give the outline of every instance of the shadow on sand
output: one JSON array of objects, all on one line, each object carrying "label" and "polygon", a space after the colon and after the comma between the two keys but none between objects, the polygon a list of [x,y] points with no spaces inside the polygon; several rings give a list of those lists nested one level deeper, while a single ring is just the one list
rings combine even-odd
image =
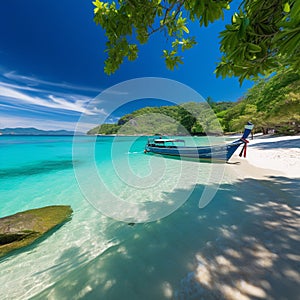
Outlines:
[{"label": "shadow on sand", "polygon": [[286,148],[286,149],[293,148],[299,148],[300,142],[300,137],[294,139],[284,140],[272,142],[268,142],[267,139],[263,140],[260,144],[259,142],[254,144],[252,145],[261,149],[269,149]]},{"label": "shadow on sand", "polygon": [[[300,289],[300,248],[299,225],[300,207],[299,200],[300,180],[274,176],[261,180],[247,178],[230,184],[221,185],[215,199],[203,209],[198,208],[199,197],[204,189],[202,185],[197,186],[186,203],[174,213],[160,221],[132,226],[116,221],[106,230],[108,239],[114,238],[119,241],[118,245],[109,249],[85,265],[69,272],[57,283],[53,274],[53,285],[34,298],[43,299],[54,297],[58,299],[209,299],[237,299],[241,300],[254,299],[299,299]],[[184,190],[175,190],[169,197],[180,197]],[[68,257],[67,253],[61,255],[61,261],[65,261]],[[72,253],[76,254],[76,248]]]}]

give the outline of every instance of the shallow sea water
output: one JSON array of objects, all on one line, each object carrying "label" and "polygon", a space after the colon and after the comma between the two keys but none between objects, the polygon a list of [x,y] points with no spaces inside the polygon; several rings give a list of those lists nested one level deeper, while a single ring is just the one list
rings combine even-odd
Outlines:
[{"label": "shallow sea water", "polygon": [[[146,138],[122,137],[115,139],[111,137],[77,137],[74,143],[72,137],[2,137],[0,139],[0,218],[20,211],[50,205],[66,204],[72,206],[74,212],[71,220],[58,229],[27,248],[19,250],[0,260],[0,299],[168,299],[177,297],[176,290],[180,285],[181,279],[194,269],[196,251],[218,237],[218,231],[208,229],[208,224],[216,220],[208,220],[221,199],[216,194],[210,204],[203,209],[199,209],[199,200],[208,185],[213,187],[213,192],[217,191],[219,182],[225,183],[230,181],[230,176],[224,174],[224,165],[175,160],[143,154]],[[197,144],[208,144],[207,138],[198,138]],[[111,200],[115,198],[123,201],[121,205]]]}]

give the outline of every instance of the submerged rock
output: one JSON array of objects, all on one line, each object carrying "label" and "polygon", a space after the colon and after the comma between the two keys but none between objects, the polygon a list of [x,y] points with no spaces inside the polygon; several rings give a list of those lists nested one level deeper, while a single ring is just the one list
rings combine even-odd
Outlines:
[{"label": "submerged rock", "polygon": [[0,257],[3,256],[12,251],[28,245],[32,243],[47,232],[70,219],[73,211],[70,206],[57,205],[59,206],[49,206],[41,208],[28,210],[26,211],[17,213],[13,215],[2,218],[0,218]]}]

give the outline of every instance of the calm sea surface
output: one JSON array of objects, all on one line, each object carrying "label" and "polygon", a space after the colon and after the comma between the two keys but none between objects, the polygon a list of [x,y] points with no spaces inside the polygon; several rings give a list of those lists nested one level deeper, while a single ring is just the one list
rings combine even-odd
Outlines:
[{"label": "calm sea surface", "polygon": [[[75,141],[70,137],[27,136],[10,137],[0,136],[0,217],[28,209],[61,204],[71,205],[74,211],[72,219],[56,231],[33,245],[0,260],[0,299],[160,299],[179,298],[179,287],[182,291],[182,281],[193,269],[197,250],[218,237],[217,230],[208,230],[209,219],[221,198],[217,192],[213,200],[204,210],[198,207],[199,200],[206,187],[214,182],[214,174],[219,174],[223,184],[231,180],[223,176],[225,166],[205,163],[186,162],[143,154],[146,138],[121,137],[116,140],[112,137],[77,137]],[[197,138],[196,144],[208,144],[207,138]],[[128,210],[114,201],[118,199],[128,204]],[[141,205],[135,210],[130,208],[136,204]],[[111,213],[117,213],[112,218]]]}]

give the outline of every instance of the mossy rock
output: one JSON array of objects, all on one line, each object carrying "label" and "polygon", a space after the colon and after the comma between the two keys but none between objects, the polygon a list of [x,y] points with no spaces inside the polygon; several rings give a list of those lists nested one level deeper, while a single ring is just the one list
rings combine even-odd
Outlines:
[{"label": "mossy rock", "polygon": [[13,215],[2,218],[0,218],[0,258],[12,251],[23,247],[29,245],[49,231],[69,220],[73,212],[72,208],[69,206],[57,205],[59,206],[49,206],[41,208],[29,210],[17,213]]}]

